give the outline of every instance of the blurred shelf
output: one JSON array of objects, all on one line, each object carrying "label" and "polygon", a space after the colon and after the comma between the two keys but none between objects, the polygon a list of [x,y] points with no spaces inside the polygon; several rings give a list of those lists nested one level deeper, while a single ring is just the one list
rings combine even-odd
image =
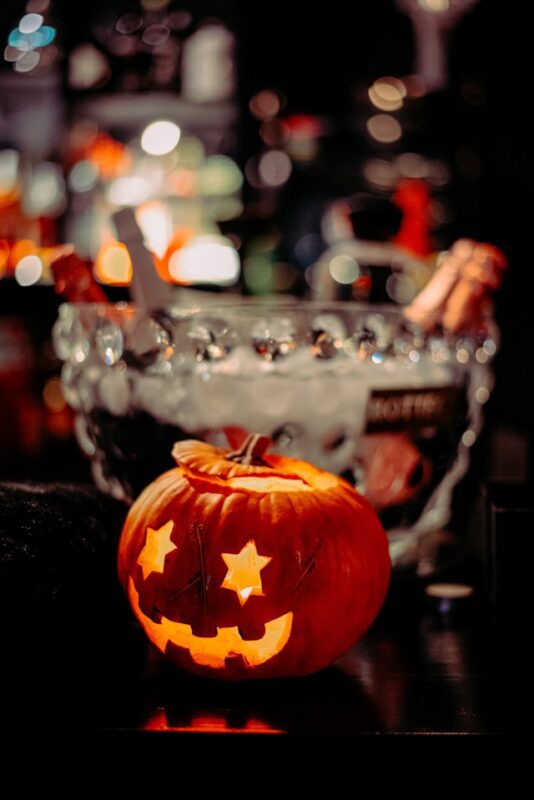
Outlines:
[{"label": "blurred shelf", "polygon": [[192,103],[170,92],[152,92],[139,94],[116,93],[101,95],[77,101],[74,106],[76,115],[88,117],[95,121],[104,128],[130,127],[141,126],[156,118],[164,118],[175,122],[189,129],[229,128],[236,123],[238,116],[238,106],[231,103]]}]

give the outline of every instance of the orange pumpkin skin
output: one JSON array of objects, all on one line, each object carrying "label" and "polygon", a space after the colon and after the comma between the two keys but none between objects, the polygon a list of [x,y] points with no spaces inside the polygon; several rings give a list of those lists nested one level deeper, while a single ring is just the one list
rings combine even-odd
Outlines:
[{"label": "orange pumpkin skin", "polygon": [[131,508],[124,525],[118,553],[119,576],[135,612],[149,638],[173,663],[195,673],[226,680],[273,678],[306,675],[322,669],[351,647],[370,626],[384,601],[391,573],[386,535],[371,505],[344,480],[301,461],[269,454],[251,464],[235,463],[224,450],[194,440],[176,443],[173,452],[178,466],[160,476],[144,490]]}]

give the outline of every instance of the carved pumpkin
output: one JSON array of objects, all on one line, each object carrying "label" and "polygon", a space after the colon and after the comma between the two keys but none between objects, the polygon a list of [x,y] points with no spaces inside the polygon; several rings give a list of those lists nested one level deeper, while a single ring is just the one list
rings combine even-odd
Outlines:
[{"label": "carved pumpkin", "polygon": [[265,436],[251,436],[239,451],[229,452],[199,441],[181,441],[172,450],[178,467],[165,473],[145,489],[130,509],[119,544],[119,574],[135,613],[151,642],[176,664],[196,673],[229,680],[305,675],[320,670],[347,650],[368,628],[382,605],[389,581],[390,567],[386,536],[371,505],[346,482],[303,461],[264,453],[271,441]]}]

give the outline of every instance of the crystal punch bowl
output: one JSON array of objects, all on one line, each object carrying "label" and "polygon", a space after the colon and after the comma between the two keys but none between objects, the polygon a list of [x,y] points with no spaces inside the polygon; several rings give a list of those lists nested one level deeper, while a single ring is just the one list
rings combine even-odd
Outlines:
[{"label": "crystal punch bowl", "polygon": [[489,397],[492,381],[490,363],[497,347],[495,334],[461,336],[427,335],[405,321],[400,307],[345,303],[282,302],[265,303],[243,300],[239,303],[219,302],[188,307],[176,306],[152,314],[126,304],[62,304],[52,333],[56,352],[63,361],[62,384],[66,400],[76,411],[75,431],[80,447],[91,459],[94,479],[101,489],[121,499],[132,500],[150,481],[173,464],[170,454],[173,443],[181,438],[199,438],[224,447],[236,447],[250,430],[270,435],[276,452],[308,460],[327,470],[346,476],[374,504],[388,532],[393,564],[412,561],[424,535],[444,529],[450,519],[453,488],[468,470],[469,452],[482,426],[482,407]]}]

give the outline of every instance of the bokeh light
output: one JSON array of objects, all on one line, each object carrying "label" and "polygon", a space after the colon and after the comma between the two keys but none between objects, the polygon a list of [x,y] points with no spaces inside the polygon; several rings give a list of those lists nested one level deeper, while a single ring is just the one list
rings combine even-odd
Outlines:
[{"label": "bokeh light", "polygon": [[138,14],[134,12],[130,12],[122,15],[116,22],[116,29],[119,33],[128,35],[133,33],[140,29],[143,23],[142,17]]},{"label": "bokeh light", "polygon": [[250,291],[254,294],[266,294],[272,292],[273,272],[273,265],[268,255],[259,253],[250,256],[244,261],[243,268],[243,276],[245,284]]},{"label": "bokeh light", "polygon": [[163,257],[167,250],[172,234],[172,216],[169,208],[165,203],[153,200],[140,206],[136,209],[135,215],[137,222],[142,231],[146,246],[153,253],[159,257]]},{"label": "bokeh light", "polygon": [[403,153],[396,158],[395,165],[400,176],[404,177],[421,179],[427,177],[429,170],[429,165],[427,160],[422,156],[416,153],[406,152],[408,153]]},{"label": "bokeh light", "polygon": [[142,40],[146,45],[153,47],[157,47],[165,42],[169,37],[171,32],[168,26],[156,23],[147,27],[143,33]]},{"label": "bokeh light", "polygon": [[386,282],[386,290],[391,299],[395,302],[401,304],[406,304],[412,301],[417,291],[417,286],[409,275],[399,274],[394,274],[389,276]]},{"label": "bokeh light", "polygon": [[8,44],[16,48],[28,50],[29,46],[29,37],[21,32],[17,27],[11,31],[8,37]]},{"label": "bokeh light", "polygon": [[18,182],[19,162],[20,161],[18,152],[11,149],[5,149],[0,151],[0,194],[7,194],[12,192],[16,187]]},{"label": "bokeh light", "polygon": [[193,136],[184,136],[180,138],[176,153],[178,165],[192,169],[196,169],[201,166],[205,158],[205,150],[203,142],[197,137]]},{"label": "bokeh light", "polygon": [[68,64],[68,76],[69,84],[73,89],[82,90],[97,86],[100,83],[104,82],[106,78],[111,75],[108,62],[105,56],[91,44],[82,44],[74,48],[70,56]]},{"label": "bokeh light", "polygon": [[43,272],[43,264],[40,258],[36,255],[27,255],[19,260],[15,268],[15,278],[18,284],[23,287],[34,285],[41,279]]},{"label": "bokeh light", "polygon": [[241,188],[243,181],[243,176],[238,166],[231,158],[224,156],[210,156],[200,168],[198,174],[198,191],[203,195],[223,195],[235,193]]},{"label": "bokeh light", "polygon": [[490,396],[490,390],[486,387],[481,386],[477,388],[475,395],[476,399],[479,403],[484,404],[488,401]]},{"label": "bokeh light", "polygon": [[395,167],[391,162],[384,159],[368,159],[363,166],[363,176],[370,186],[382,190],[392,190],[396,183],[398,178],[398,173]]},{"label": "bokeh light", "polygon": [[400,123],[393,117],[388,114],[376,114],[369,119],[367,123],[367,128],[370,135],[378,142],[386,144],[394,143],[400,139],[402,135],[402,129]]},{"label": "bokeh light", "polygon": [[21,33],[28,34],[32,33],[38,30],[42,25],[44,20],[42,15],[35,13],[28,13],[23,16],[20,21],[18,27]]},{"label": "bokeh light", "polygon": [[258,165],[258,173],[261,180],[264,185],[275,188],[281,186],[286,183],[291,174],[292,168],[291,160],[285,152],[280,150],[271,150],[261,156]]},{"label": "bokeh light", "polygon": [[249,102],[249,108],[253,116],[262,121],[268,121],[273,119],[279,112],[281,108],[280,96],[272,90],[263,90],[254,95]]},{"label": "bokeh light", "polygon": [[467,447],[472,447],[476,440],[476,435],[474,431],[469,429],[469,430],[465,431],[462,437],[462,443]]},{"label": "bokeh light", "polygon": [[92,190],[97,185],[99,178],[99,173],[93,162],[89,160],[81,160],[73,166],[69,174],[68,179],[69,188],[73,191],[82,193]]},{"label": "bokeh light", "polygon": [[15,62],[14,67],[15,71],[22,73],[30,72],[39,64],[40,58],[40,54],[34,50],[28,50],[22,54],[20,58]]},{"label": "bokeh light", "polygon": [[30,45],[37,48],[41,48],[45,47],[53,42],[57,33],[56,29],[50,26],[43,25],[37,30],[29,35],[29,41]]},{"label": "bokeh light", "polygon": [[24,210],[30,216],[56,216],[64,210],[66,200],[63,174],[60,166],[51,162],[44,162],[33,167],[31,178],[24,197]]},{"label": "bokeh light", "polygon": [[170,152],[177,146],[180,139],[181,133],[180,127],[173,122],[166,120],[158,120],[147,126],[143,132],[141,139],[141,146],[146,153],[156,156],[164,155]]},{"label": "bokeh light", "polygon": [[186,283],[212,283],[220,285],[229,285],[235,283],[239,276],[240,268],[239,256],[231,241],[222,236],[207,235],[197,237],[184,247],[174,252],[169,259],[169,273],[176,281]]},{"label": "bokeh light", "polygon": [[358,264],[355,259],[350,256],[342,254],[340,254],[333,257],[329,262],[328,266],[330,275],[337,283],[344,284],[351,284],[359,277],[360,269]]},{"label": "bokeh light", "polygon": [[95,275],[102,283],[118,285],[126,285],[131,281],[132,275],[132,265],[130,256],[126,247],[123,243],[115,241],[109,241],[101,247],[95,262]]},{"label": "bokeh light", "polygon": [[20,58],[24,51],[20,49],[8,44],[4,50],[4,60],[8,62],[16,62]]},{"label": "bokeh light", "polygon": [[383,111],[394,111],[398,110],[402,107],[404,98],[406,95],[406,88],[400,79],[392,77],[386,77],[376,80],[370,88],[368,93],[371,101],[377,108]]}]

